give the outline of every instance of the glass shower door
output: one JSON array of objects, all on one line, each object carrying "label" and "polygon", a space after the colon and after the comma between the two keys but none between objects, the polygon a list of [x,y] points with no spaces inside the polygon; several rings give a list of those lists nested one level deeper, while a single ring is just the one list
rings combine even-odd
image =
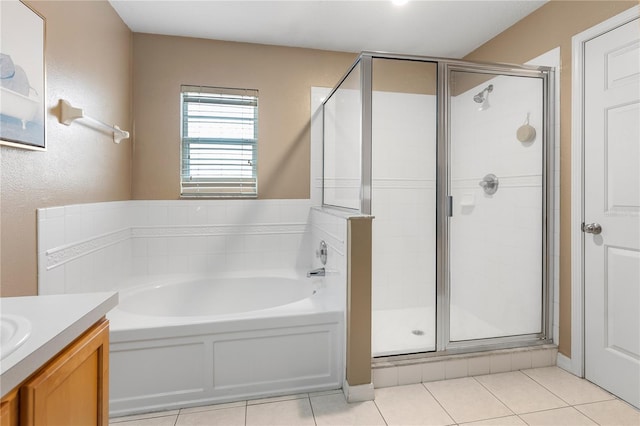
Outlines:
[{"label": "glass shower door", "polygon": [[543,222],[544,204],[543,197],[544,155],[543,138],[544,112],[543,79],[520,75],[502,75],[462,70],[450,72],[449,193],[452,197],[452,213],[449,222],[449,342],[456,342],[538,334],[543,332]]},{"label": "glass shower door", "polygon": [[372,356],[380,356],[431,351],[436,349],[436,180],[437,67],[436,63],[398,59],[374,58],[372,64],[372,214],[374,218],[372,232]]}]

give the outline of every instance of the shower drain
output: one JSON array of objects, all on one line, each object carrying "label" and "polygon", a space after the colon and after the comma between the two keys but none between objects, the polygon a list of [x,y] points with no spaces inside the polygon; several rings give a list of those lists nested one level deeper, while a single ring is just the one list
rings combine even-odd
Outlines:
[{"label": "shower drain", "polygon": [[412,330],[411,333],[417,336],[421,336],[425,334],[426,333],[422,330],[416,329],[417,330]]}]

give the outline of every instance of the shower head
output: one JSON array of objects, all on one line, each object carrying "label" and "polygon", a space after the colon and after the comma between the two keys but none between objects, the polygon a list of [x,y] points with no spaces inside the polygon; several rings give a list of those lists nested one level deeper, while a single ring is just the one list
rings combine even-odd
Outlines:
[{"label": "shower head", "polygon": [[491,84],[474,96],[473,100],[477,103],[482,103],[486,101],[485,93],[486,91],[486,94],[491,93],[493,89],[493,85]]},{"label": "shower head", "polygon": [[493,89],[493,85],[491,84],[474,96],[473,100],[477,103],[481,103],[480,108],[479,106],[479,111],[483,111],[489,108],[489,104],[488,97],[489,93],[491,93]]}]

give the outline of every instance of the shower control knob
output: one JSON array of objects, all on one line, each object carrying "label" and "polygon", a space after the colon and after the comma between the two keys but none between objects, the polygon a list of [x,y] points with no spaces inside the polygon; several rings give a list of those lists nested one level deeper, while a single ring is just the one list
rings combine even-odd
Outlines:
[{"label": "shower control knob", "polygon": [[495,194],[497,192],[499,184],[499,179],[493,174],[488,174],[483,177],[483,179],[479,182],[479,186],[481,186],[486,194],[491,195]]},{"label": "shower control knob", "polygon": [[592,223],[588,224],[583,224],[582,228],[583,232],[597,235],[601,233],[602,232],[602,228],[600,224],[596,223]]}]

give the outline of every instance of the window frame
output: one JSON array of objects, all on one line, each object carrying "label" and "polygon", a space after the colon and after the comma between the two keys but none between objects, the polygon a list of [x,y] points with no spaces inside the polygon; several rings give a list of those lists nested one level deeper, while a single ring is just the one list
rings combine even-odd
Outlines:
[{"label": "window frame", "polygon": [[[259,91],[255,89],[244,89],[208,86],[189,85],[183,84],[180,89],[180,198],[225,198],[254,199],[258,197],[258,139],[259,107]],[[232,97],[238,97],[240,105],[249,105],[253,107],[253,138],[207,137],[195,137],[185,136],[188,130],[189,123],[187,110],[189,103],[197,103],[193,101],[186,101],[185,98],[206,98],[206,95],[216,95]],[[251,177],[245,178],[238,176],[228,176],[201,178],[191,178],[190,169],[193,165],[189,158],[191,149],[190,145],[195,143],[206,144],[247,145],[251,146]],[[233,105],[228,101],[214,102],[210,96],[206,102],[218,105]],[[229,118],[241,120],[248,118],[239,116]],[[217,188],[219,191],[210,191],[212,187]],[[239,153],[237,161],[243,161]],[[229,189],[223,192],[219,189]],[[189,175],[189,180],[185,179]]]}]

